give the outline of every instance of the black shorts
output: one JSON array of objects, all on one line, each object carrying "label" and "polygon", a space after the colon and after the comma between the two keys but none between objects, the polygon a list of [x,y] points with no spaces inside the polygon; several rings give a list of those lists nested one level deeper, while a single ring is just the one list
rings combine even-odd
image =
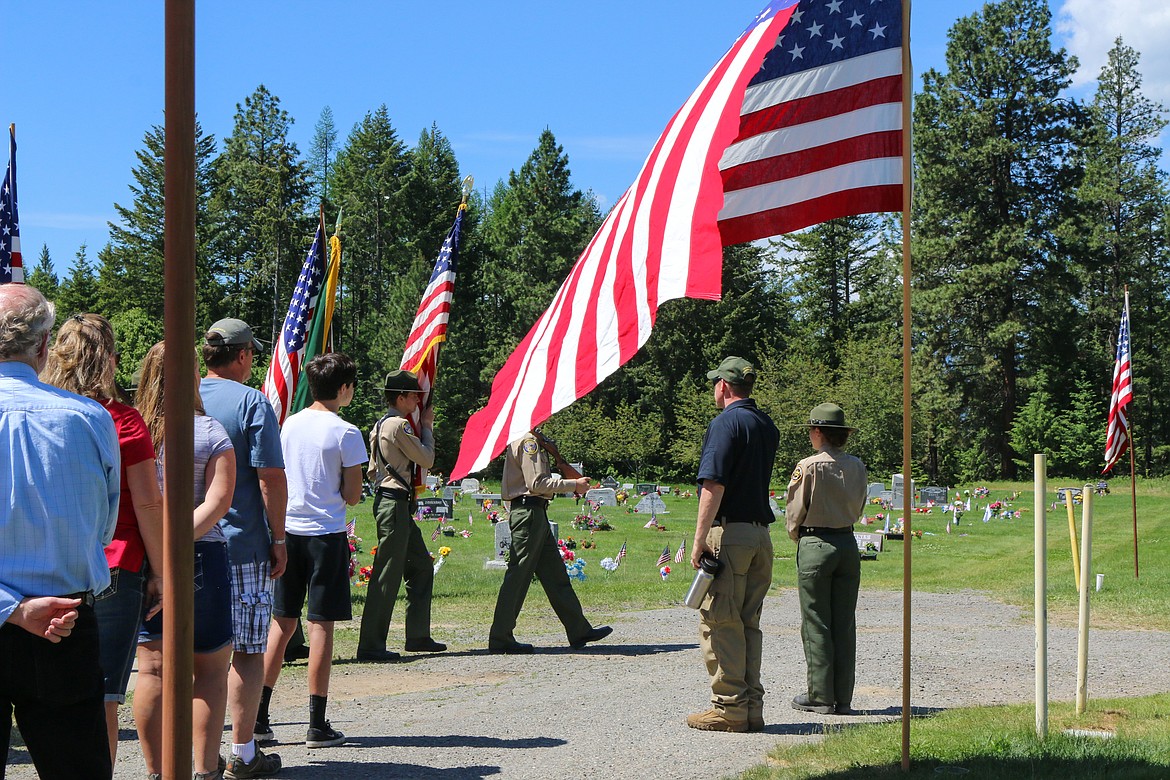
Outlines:
[{"label": "black shorts", "polygon": [[352,619],[349,572],[350,550],[346,533],[339,532],[323,535],[309,536],[286,533],[288,563],[284,574],[275,582],[273,614],[278,617],[299,618],[308,596],[307,618],[311,621],[339,621]]}]

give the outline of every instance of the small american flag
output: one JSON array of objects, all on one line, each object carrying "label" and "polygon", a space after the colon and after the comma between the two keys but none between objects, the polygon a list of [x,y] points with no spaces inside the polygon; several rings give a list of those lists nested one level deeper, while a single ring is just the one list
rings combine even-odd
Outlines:
[{"label": "small american flag", "polygon": [[545,311],[495,376],[487,405],[468,420],[452,479],[481,470],[512,440],[591,391],[636,354],[649,337],[661,303],[681,297],[714,300],[721,298],[723,247],[795,230],[836,217],[901,208],[901,59],[902,25],[900,0],[773,0],[746,29],[670,121],[631,187],[617,202]]},{"label": "small american flag", "polygon": [[656,566],[660,567],[668,564],[671,560],[671,552],[669,549],[669,544],[664,549],[659,558]]},{"label": "small american flag", "polygon": [[680,545],[673,559],[676,564],[681,564],[684,560],[686,544],[685,537],[680,543]]},{"label": "small american flag", "polygon": [[0,189],[0,284],[9,283],[24,283],[24,274],[20,244],[16,176],[16,146],[14,125],[10,125],[10,156],[6,174]]},{"label": "small american flag", "polygon": [[350,518],[347,522],[346,528],[348,537],[356,537],[356,518]]},{"label": "small american flag", "polygon": [[616,557],[616,561],[619,566],[621,562],[626,556],[627,552],[627,546],[625,541],[624,541]]},{"label": "small american flag", "polygon": [[1108,414],[1104,473],[1110,471],[1128,448],[1130,436],[1127,407],[1132,400],[1132,385],[1128,290],[1125,294],[1125,306],[1122,315],[1117,344],[1111,398]]},{"label": "small american flag", "polygon": [[274,353],[263,384],[263,391],[272,404],[278,420],[282,424],[290,412],[305,359],[309,330],[327,272],[325,231],[322,217],[298,278],[283,326],[274,346]]},{"label": "small american flag", "polygon": [[437,525],[431,537],[432,542],[436,541],[441,533],[443,525],[441,518],[440,521]]}]

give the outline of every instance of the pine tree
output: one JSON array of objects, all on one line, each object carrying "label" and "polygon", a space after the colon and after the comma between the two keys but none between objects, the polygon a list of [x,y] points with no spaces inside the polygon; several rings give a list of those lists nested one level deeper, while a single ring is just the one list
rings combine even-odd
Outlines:
[{"label": "pine tree", "polygon": [[53,268],[50,252],[47,244],[43,244],[36,264],[27,277],[26,282],[37,289],[47,298],[51,300],[56,299],[59,283],[58,278]]},{"label": "pine tree", "polygon": [[[958,21],[951,30],[946,57],[948,72],[928,71],[915,106],[916,178],[915,249],[918,322],[925,323],[921,350],[925,370],[943,378],[943,397],[927,397],[928,412],[950,435],[943,448],[962,453],[959,478],[1014,477],[1016,468],[1008,436],[1021,401],[1020,381],[1071,346],[1074,286],[1057,234],[1074,209],[1071,200],[1080,172],[1073,158],[1080,109],[1061,95],[1076,67],[1075,59],[1051,45],[1051,13],[1044,0],[1002,0]],[[963,417],[941,420],[939,415],[954,398]]]},{"label": "pine tree", "polygon": [[313,216],[310,212],[308,174],[296,145],[287,138],[293,119],[280,106],[280,100],[261,85],[237,107],[232,134],[225,141],[224,150],[214,163],[215,184],[211,206],[222,229],[214,241],[215,266],[226,295],[224,312],[249,322],[258,333],[268,333],[273,340],[282,326],[295,281],[312,238]]},{"label": "pine tree", "polygon": [[313,200],[318,203],[326,203],[329,199],[329,182],[334,160],[337,155],[337,132],[331,107],[327,105],[322,110],[316,124],[308,158],[311,191]]},{"label": "pine tree", "polygon": [[78,250],[68,276],[59,286],[56,301],[58,322],[71,314],[93,312],[97,310],[98,296],[97,277],[87,255],[87,245],[83,243]]}]

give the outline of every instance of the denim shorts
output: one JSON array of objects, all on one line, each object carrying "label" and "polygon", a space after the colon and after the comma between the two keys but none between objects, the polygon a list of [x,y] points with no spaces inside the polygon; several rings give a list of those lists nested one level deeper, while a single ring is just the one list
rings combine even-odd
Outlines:
[{"label": "denim shorts", "polygon": [[144,593],[144,573],[116,567],[110,569],[110,586],[95,596],[94,610],[97,622],[100,647],[100,663],[105,679],[105,701],[123,703],[135,656],[136,638],[146,612]]},{"label": "denim shorts", "polygon": [[[195,543],[194,580],[194,653],[211,653],[219,650],[232,642],[231,588],[228,559],[227,546],[224,541],[200,541]],[[162,636],[162,612],[144,623],[139,638],[140,643],[160,640]]]}]

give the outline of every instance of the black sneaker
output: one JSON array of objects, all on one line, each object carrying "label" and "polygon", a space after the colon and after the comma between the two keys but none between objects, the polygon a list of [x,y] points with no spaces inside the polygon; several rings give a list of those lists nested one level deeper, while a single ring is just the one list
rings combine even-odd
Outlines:
[{"label": "black sneaker", "polygon": [[275,741],[275,737],[274,732],[267,720],[263,721],[257,720],[254,729],[254,738],[257,743],[266,742],[271,742]]},{"label": "black sneaker", "polygon": [[225,780],[245,780],[249,778],[259,778],[272,776],[282,769],[282,762],[278,754],[265,754],[258,746],[252,762],[245,763],[239,755],[232,755],[223,774]]},{"label": "black sneaker", "polygon": [[429,637],[419,639],[407,639],[405,643],[405,650],[409,652],[426,652],[435,653],[447,651],[447,645],[436,641]]},{"label": "black sneaker", "polygon": [[344,734],[332,728],[329,721],[325,721],[324,728],[315,728],[311,727],[307,729],[306,744],[306,748],[321,748],[337,746],[343,744],[346,738]]}]

